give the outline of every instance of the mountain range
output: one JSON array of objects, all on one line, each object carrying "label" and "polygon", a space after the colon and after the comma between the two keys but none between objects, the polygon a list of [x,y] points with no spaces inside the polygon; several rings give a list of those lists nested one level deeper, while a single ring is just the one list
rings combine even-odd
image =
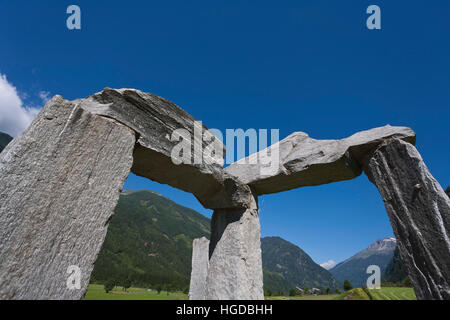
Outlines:
[{"label": "mountain range", "polygon": [[0,132],[0,152],[4,151],[3,150],[9,142],[13,139],[10,135],[6,134],[7,133]]},{"label": "mountain range", "polygon": [[[136,286],[148,287],[157,285],[164,286],[168,289],[186,290],[189,283],[191,268],[192,240],[203,236],[210,238],[210,219],[193,210],[182,206],[152,191],[124,191],[121,195],[113,217],[110,222],[106,238],[93,270],[91,281],[99,283],[112,279],[119,283],[129,280]],[[314,262],[303,250],[291,243],[278,237],[268,237],[261,239],[264,282],[264,289],[279,293],[287,293],[291,288],[300,287],[334,288],[338,286],[336,279],[327,271]]]},{"label": "mountain range", "polygon": [[[372,264],[380,266],[383,281],[394,283],[408,283],[408,274],[401,260],[398,248],[396,245],[396,239],[391,237],[376,241],[366,249],[359,252],[355,255],[331,268],[329,270],[339,282],[343,282],[345,280],[349,280],[354,287],[360,287],[364,285],[368,276],[365,272],[367,267]],[[450,185],[445,189],[445,193],[450,197]],[[333,261],[330,261],[321,265],[324,266]]]},{"label": "mountain range", "polygon": [[[334,289],[340,286],[332,274],[316,263],[301,249],[297,246],[279,237],[266,237],[261,239],[262,258],[264,274],[264,281],[265,287],[278,291],[287,292],[291,288],[299,287],[300,288],[327,288]],[[280,281],[275,285],[276,275],[286,282]]]},{"label": "mountain range", "polygon": [[340,282],[347,280],[355,287],[361,287],[365,285],[369,276],[366,272],[368,266],[373,265],[378,265],[380,268],[382,276],[385,272],[386,268],[393,258],[396,245],[396,239],[392,237],[387,237],[387,238],[376,241],[367,248],[363,250],[346,260],[338,264],[329,270],[332,275]]},{"label": "mountain range", "polygon": [[121,195],[113,217],[110,221],[106,238],[95,265],[91,278],[91,282],[103,282],[112,279],[119,283],[128,279],[136,286],[147,287],[153,285],[161,285],[171,289],[184,290],[189,284],[191,266],[192,244],[193,239],[204,236],[209,238],[210,232],[210,220],[196,211],[182,206],[152,191],[125,191]]}]

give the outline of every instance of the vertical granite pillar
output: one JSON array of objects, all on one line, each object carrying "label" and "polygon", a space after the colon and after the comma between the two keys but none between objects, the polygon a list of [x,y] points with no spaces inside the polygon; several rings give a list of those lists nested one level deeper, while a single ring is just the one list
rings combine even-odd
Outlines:
[{"label": "vertical granite pillar", "polygon": [[209,240],[204,237],[200,238],[194,239],[193,243],[192,262],[192,267],[190,283],[189,296],[189,300],[205,300],[206,292],[207,280],[209,261]]},{"label": "vertical granite pillar", "polygon": [[430,173],[419,153],[414,146],[401,140],[393,139],[385,142],[375,150],[365,165],[364,169],[370,181],[376,185],[382,197],[397,240],[401,258],[407,270],[414,287],[418,299],[450,299],[450,200],[440,185]]},{"label": "vertical granite pillar", "polygon": [[263,288],[263,281],[260,236],[260,227],[256,194],[250,202],[248,209],[225,209],[215,210],[211,222],[211,238],[209,252],[209,265],[207,281],[206,300],[260,300],[264,299]]},{"label": "vertical granite pillar", "polygon": [[109,220],[113,214],[123,185],[130,171],[135,140],[135,132],[113,120],[84,111],[77,104],[55,96],[44,108],[25,133],[13,140],[0,155],[0,299],[81,299],[85,295],[93,267],[106,235]]}]

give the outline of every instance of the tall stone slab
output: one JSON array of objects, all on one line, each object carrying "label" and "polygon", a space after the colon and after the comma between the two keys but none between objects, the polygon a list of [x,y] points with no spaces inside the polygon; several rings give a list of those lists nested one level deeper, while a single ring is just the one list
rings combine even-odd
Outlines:
[{"label": "tall stone slab", "polygon": [[189,300],[205,300],[206,296],[207,279],[209,263],[209,240],[204,237],[200,238],[194,239],[193,243],[192,260],[192,268],[190,282],[189,296]]},{"label": "tall stone slab", "polygon": [[433,177],[414,146],[406,142],[396,139],[385,141],[372,155],[364,168],[369,180],[375,184],[383,198],[397,241],[401,258],[407,270],[413,284],[418,299],[450,299],[450,200],[440,185]]},{"label": "tall stone slab", "polygon": [[[113,214],[121,189],[133,163],[133,151],[135,144],[135,132],[111,119],[93,115],[73,103],[56,96],[44,108],[25,133],[13,140],[0,155],[0,300],[9,299],[81,299],[86,292],[91,272],[105,237],[109,220]],[[77,288],[77,270],[80,271],[80,287]]]},{"label": "tall stone slab", "polygon": [[214,211],[211,223],[211,237],[209,253],[210,258],[207,281],[206,300],[264,300],[260,236],[260,227],[256,194],[254,197],[247,209],[220,209]]}]

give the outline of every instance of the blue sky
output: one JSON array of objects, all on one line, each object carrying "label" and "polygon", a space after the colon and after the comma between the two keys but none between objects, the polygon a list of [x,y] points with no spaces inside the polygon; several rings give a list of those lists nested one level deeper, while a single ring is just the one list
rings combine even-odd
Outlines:
[{"label": "blue sky", "polygon": [[[387,124],[410,126],[417,132],[417,146],[433,175],[445,187],[450,184],[449,161],[450,50],[449,1],[256,1],[72,1],[17,1],[0,1],[0,74],[17,89],[23,107],[41,107],[43,93],[58,94],[69,100],[84,97],[107,87],[130,87],[157,94],[173,101],[209,127],[224,130],[228,128],[279,128],[281,139],[295,131],[303,131],[318,139],[344,138],[358,131]],[[354,180],[317,187],[303,188],[282,193],[260,197],[262,236],[278,235],[300,246],[318,263],[330,260],[341,261],[378,239],[393,235],[381,198],[364,175]],[[202,208],[193,196],[131,175],[126,184],[129,189],[152,189],[180,203],[210,216],[211,212]],[[79,4],[82,14],[82,30],[71,31],[66,28],[66,8],[71,4]],[[368,16],[364,11],[371,3],[381,7],[382,30],[367,30],[365,22]]]}]

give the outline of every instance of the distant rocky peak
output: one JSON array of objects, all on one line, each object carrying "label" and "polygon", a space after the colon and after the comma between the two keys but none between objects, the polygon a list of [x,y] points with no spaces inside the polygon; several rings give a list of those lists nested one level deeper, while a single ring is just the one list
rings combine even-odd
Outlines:
[{"label": "distant rocky peak", "polygon": [[376,241],[368,247],[368,250],[375,251],[394,251],[396,246],[396,239],[393,237],[389,237],[379,240]]}]

